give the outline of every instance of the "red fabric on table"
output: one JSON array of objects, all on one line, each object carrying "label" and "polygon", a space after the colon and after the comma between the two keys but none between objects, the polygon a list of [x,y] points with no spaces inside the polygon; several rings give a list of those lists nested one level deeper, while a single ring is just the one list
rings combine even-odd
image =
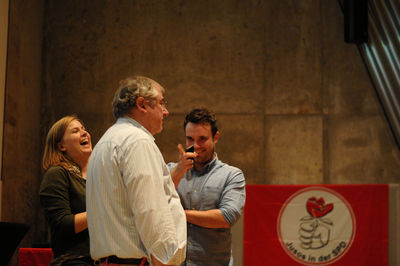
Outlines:
[{"label": "red fabric on table", "polygon": [[[261,185],[246,185],[246,202],[244,216],[244,266],[265,265],[328,265],[387,265],[388,261],[388,184],[382,185]],[[355,217],[355,231],[352,244],[340,259],[330,263],[317,262],[309,263],[302,263],[294,260],[281,245],[282,240],[279,236],[278,220],[283,205],[294,195],[303,189],[307,189],[311,187],[320,187],[332,190],[339,194],[348,202],[352,209]],[[297,225],[298,219],[292,222]]]},{"label": "red fabric on table", "polygon": [[50,262],[53,257],[53,253],[51,248],[20,248],[19,251],[19,266],[47,266],[51,263]]}]

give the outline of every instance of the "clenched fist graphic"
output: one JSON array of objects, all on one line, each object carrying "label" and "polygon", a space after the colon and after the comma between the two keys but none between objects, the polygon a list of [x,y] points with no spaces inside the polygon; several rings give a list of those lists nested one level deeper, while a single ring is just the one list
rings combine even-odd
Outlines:
[{"label": "clenched fist graphic", "polygon": [[329,219],[321,218],[333,210],[333,204],[325,204],[323,197],[317,200],[314,196],[308,199],[306,207],[308,212],[311,215],[301,218],[301,222],[299,231],[299,238],[301,242],[301,247],[305,249],[318,249],[323,247],[328,244],[330,237],[330,226],[334,224]]}]

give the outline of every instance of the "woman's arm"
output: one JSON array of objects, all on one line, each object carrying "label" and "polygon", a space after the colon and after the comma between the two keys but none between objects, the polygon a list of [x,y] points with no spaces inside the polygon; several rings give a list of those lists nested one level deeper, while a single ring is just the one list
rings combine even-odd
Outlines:
[{"label": "woman's arm", "polygon": [[75,214],[74,218],[75,226],[75,233],[79,233],[88,228],[87,219],[87,212],[83,212],[81,213]]}]

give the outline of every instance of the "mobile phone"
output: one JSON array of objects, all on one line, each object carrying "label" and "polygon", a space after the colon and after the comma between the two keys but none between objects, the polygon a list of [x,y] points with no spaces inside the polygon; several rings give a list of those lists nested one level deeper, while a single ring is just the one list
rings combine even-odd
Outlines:
[{"label": "mobile phone", "polygon": [[[185,149],[185,152],[194,152],[194,145],[192,145],[188,147]],[[192,157],[188,158],[193,161],[194,161],[194,158],[190,158]]]},{"label": "mobile phone", "polygon": [[194,145],[192,145],[188,147],[184,150],[187,152],[194,152]]}]

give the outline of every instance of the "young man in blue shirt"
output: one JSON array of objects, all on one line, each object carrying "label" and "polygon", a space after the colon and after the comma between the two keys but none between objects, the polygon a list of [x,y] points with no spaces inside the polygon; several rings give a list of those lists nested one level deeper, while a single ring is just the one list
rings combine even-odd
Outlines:
[{"label": "young man in blue shirt", "polygon": [[242,171],[219,160],[215,150],[220,134],[215,116],[209,109],[194,109],[185,117],[184,126],[186,138],[186,147],[194,145],[194,152],[185,152],[181,144],[177,145],[180,153],[178,163],[168,163],[172,178],[179,194],[186,216],[188,224],[187,231],[187,248],[186,261],[181,265],[205,265],[210,266],[233,265],[231,246],[231,228],[240,217],[245,203],[245,179]]}]

